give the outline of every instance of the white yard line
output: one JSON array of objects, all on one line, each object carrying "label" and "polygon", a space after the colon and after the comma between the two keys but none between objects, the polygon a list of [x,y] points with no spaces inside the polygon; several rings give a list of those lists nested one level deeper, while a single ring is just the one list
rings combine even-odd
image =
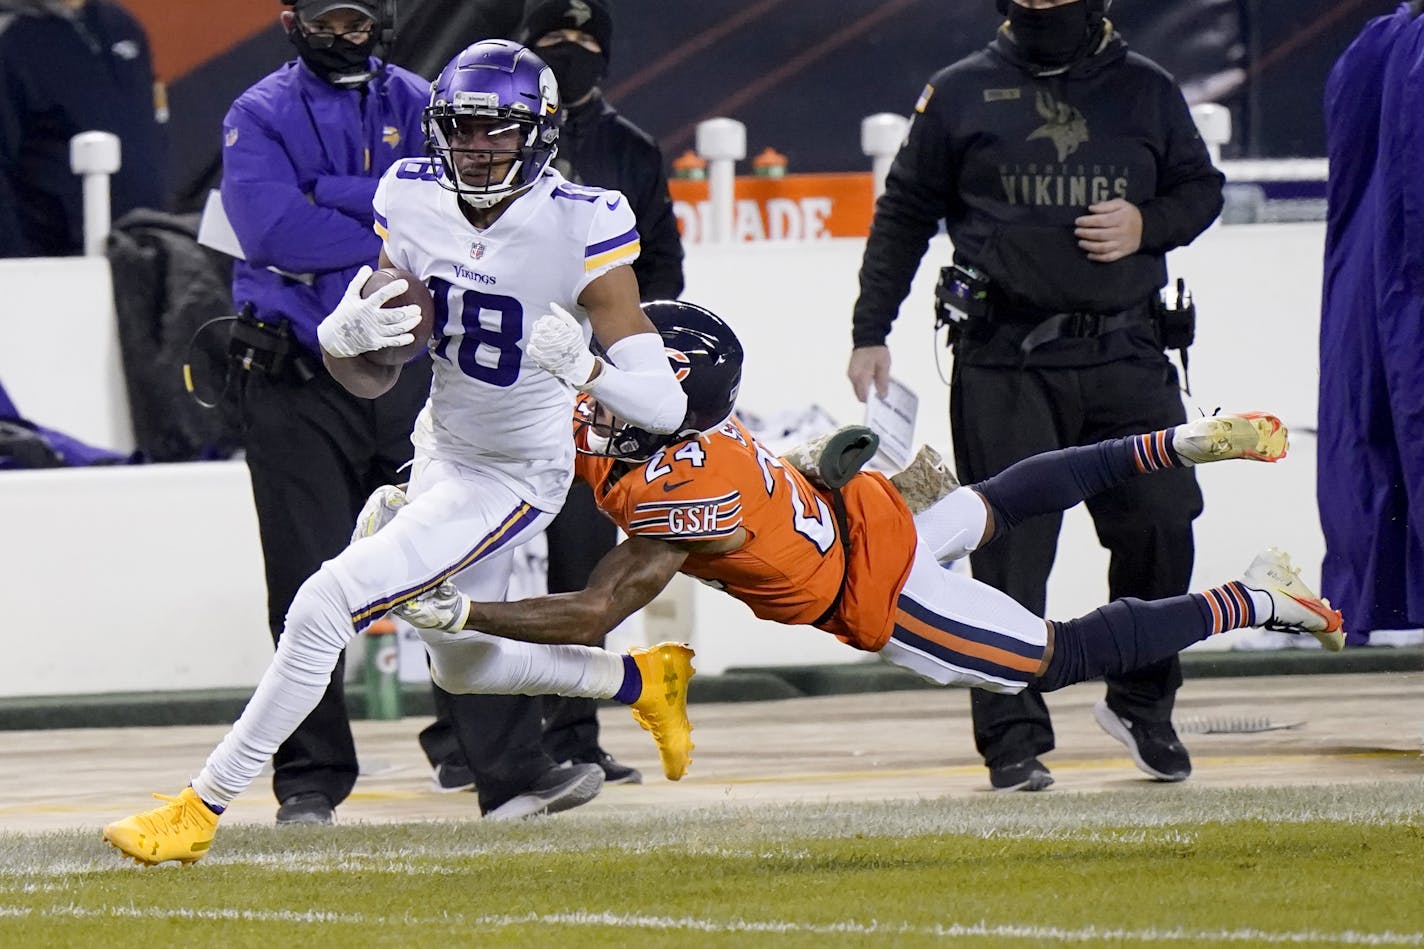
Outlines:
[{"label": "white yard line", "polygon": [[956,939],[968,938],[1021,939],[1069,943],[1096,942],[1153,943],[1190,942],[1320,944],[1363,946],[1424,946],[1424,933],[1302,930],[1273,931],[1248,928],[1222,930],[1082,928],[1072,929],[1008,923],[940,923],[932,925],[851,920],[824,925],[787,920],[756,921],[647,916],[606,913],[572,913],[478,916],[378,916],[356,913],[265,911],[230,909],[167,909],[127,906],[80,907],[71,904],[46,908],[0,905],[0,918],[122,918],[317,924],[340,923],[366,927],[409,926],[456,926],[466,930],[475,928],[496,929],[531,925],[669,931],[694,931],[713,934],[752,933],[885,936],[923,936]]}]

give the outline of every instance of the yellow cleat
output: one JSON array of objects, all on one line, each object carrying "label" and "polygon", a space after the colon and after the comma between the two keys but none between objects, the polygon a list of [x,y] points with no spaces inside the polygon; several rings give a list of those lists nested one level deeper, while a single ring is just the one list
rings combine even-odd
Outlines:
[{"label": "yellow cleat", "polygon": [[176,798],[158,794],[152,796],[166,802],[161,806],[107,825],[102,833],[104,840],[138,863],[151,866],[170,860],[177,860],[186,865],[194,862],[206,855],[214,837],[219,817],[202,801],[191,787],[187,787]]},{"label": "yellow cleat", "polygon": [[658,747],[665,775],[670,780],[678,780],[686,773],[694,746],[690,738],[691,726],[686,713],[687,686],[695,671],[692,665],[694,653],[690,646],[681,643],[665,642],[646,648],[635,648],[628,650],[642,675],[642,692],[631,706],[634,721],[652,734]]}]

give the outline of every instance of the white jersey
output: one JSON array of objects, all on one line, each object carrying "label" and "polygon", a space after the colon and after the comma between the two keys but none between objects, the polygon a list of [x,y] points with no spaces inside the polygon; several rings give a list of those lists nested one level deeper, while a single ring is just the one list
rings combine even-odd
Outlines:
[{"label": "white jersey", "polygon": [[509,206],[493,225],[481,231],[469,223],[458,208],[459,198],[437,181],[439,165],[431,158],[399,160],[384,174],[374,197],[375,225],[392,263],[421,277],[434,295],[436,316],[431,348],[435,368],[431,396],[416,423],[413,442],[419,454],[486,468],[523,496],[546,510],[558,510],[568,489],[574,452],[571,435],[572,391],[525,356],[524,345],[536,320],[557,303],[583,321],[586,338],[591,332],[577,298],[590,281],[616,267],[631,264],[640,253],[633,211],[622,193],[571,184],[551,169]]}]

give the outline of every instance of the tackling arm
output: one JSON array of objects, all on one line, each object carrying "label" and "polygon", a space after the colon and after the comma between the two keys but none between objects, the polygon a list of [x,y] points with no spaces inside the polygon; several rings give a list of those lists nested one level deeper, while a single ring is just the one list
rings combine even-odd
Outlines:
[{"label": "tackling arm", "polygon": [[612,628],[655,598],[679,570],[689,553],[682,545],[633,536],[622,542],[596,565],[584,590],[510,602],[470,602],[465,627],[506,638],[535,643],[597,645]]}]

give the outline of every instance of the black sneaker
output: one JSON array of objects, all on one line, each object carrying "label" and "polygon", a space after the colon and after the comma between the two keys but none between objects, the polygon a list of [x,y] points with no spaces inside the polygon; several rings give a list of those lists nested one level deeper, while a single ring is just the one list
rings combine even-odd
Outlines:
[{"label": "black sneaker", "polygon": [[514,820],[542,814],[551,814],[570,809],[592,800],[600,791],[604,782],[603,770],[595,764],[571,764],[564,766],[555,765],[538,778],[524,791],[485,813],[484,818],[488,820]]},{"label": "black sneaker", "polygon": [[990,781],[994,791],[1027,791],[1032,792],[1044,790],[1054,783],[1054,779],[1047,767],[1034,756],[1011,764],[990,767]]},{"label": "black sneaker", "polygon": [[1105,732],[1123,744],[1140,770],[1160,781],[1175,782],[1186,780],[1191,775],[1191,761],[1187,751],[1180,741],[1170,721],[1147,721],[1116,712],[1108,706],[1105,698],[1096,703],[1093,710],[1096,721]]},{"label": "black sneaker", "polygon": [[434,773],[432,781],[432,788],[439,793],[449,793],[465,791],[473,791],[475,787],[475,779],[472,771],[468,766],[462,763],[455,763],[443,762],[434,766]]},{"label": "black sneaker", "polygon": [[564,767],[574,764],[596,764],[604,771],[604,784],[641,784],[644,779],[639,769],[620,763],[600,747],[590,754],[575,755],[570,761],[561,763]]},{"label": "black sneaker", "polygon": [[276,815],[276,824],[281,825],[300,825],[304,824],[325,825],[333,824],[335,819],[334,808],[328,798],[322,793],[312,791],[293,794],[282,801]]}]

